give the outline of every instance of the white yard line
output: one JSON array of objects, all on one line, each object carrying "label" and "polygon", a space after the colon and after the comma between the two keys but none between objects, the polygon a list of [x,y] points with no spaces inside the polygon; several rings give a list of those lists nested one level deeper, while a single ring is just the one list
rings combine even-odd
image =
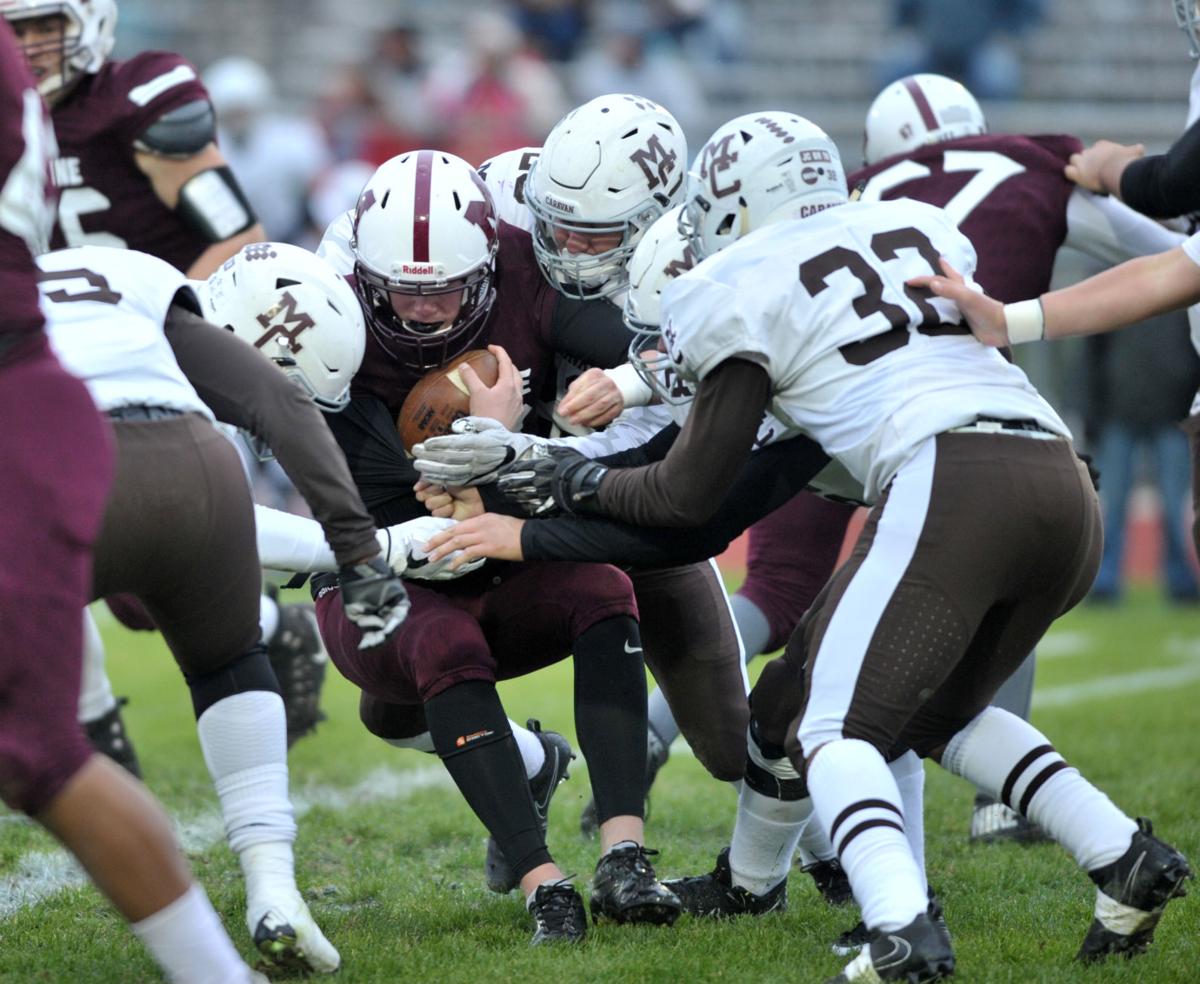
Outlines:
[{"label": "white yard line", "polygon": [[[439,765],[401,771],[385,767],[377,768],[353,786],[339,787],[314,783],[304,784],[292,791],[292,799],[298,818],[317,805],[340,811],[354,805],[405,799],[421,790],[431,788],[453,788],[449,774]],[[23,909],[32,906],[66,889],[83,885],[87,878],[67,851],[33,851],[22,858],[15,873],[0,878],[0,921]],[[176,820],[176,829],[184,849],[192,854],[211,849],[224,839],[223,822],[216,810]],[[22,819],[14,816],[2,819],[16,821]]]}]

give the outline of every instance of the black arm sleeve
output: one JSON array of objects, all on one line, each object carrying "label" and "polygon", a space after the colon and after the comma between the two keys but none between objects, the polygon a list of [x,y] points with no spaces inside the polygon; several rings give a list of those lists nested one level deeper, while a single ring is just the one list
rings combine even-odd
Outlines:
[{"label": "black arm sleeve", "polygon": [[320,411],[307,394],[259,352],[229,332],[204,321],[177,303],[170,308],[164,329],[179,366],[218,420],[245,429],[264,440],[310,507],[340,565],[378,554],[375,527],[355,488],[353,480]]},{"label": "black arm sleeve", "polygon": [[730,359],[717,366],[699,383],[689,416],[677,439],[662,460],[641,468],[612,470],[602,479],[597,499],[603,514],[642,526],[698,526],[713,514],[749,456],[771,392],[771,380],[764,367],[742,359]]},{"label": "black arm sleeve", "polygon": [[1166,153],[1142,158],[1128,164],[1122,174],[1120,182],[1121,199],[1132,208],[1152,218],[1168,218],[1200,211],[1200,182],[1195,178],[1200,172],[1200,120],[1192,124]]},{"label": "black arm sleeve", "polygon": [[350,471],[367,508],[381,527],[429,515],[423,505],[417,501],[412,488],[419,476],[403,449],[392,415],[380,399],[369,394],[354,397],[345,409],[329,418],[330,429],[346,458]]},{"label": "black arm sleeve", "polygon": [[554,351],[570,356],[585,365],[602,368],[613,368],[627,361],[629,345],[634,335],[624,324],[620,308],[604,300],[581,301],[559,295],[555,303],[550,325],[550,344]]},{"label": "black arm sleeve", "polygon": [[696,562],[724,552],[730,542],[744,530],[779,507],[807,485],[830,460],[818,445],[807,438],[799,437],[754,452],[713,516],[699,527],[689,529],[631,526],[614,520],[568,516],[526,521],[521,534],[522,553],[526,560],[565,560],[606,562],[630,566],[662,566]]}]

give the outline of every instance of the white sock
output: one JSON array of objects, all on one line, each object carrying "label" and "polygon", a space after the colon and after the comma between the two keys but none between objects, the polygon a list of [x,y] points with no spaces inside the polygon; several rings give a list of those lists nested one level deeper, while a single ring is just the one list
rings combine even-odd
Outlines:
[{"label": "white sock", "polygon": [[269,909],[296,903],[301,899],[295,880],[295,868],[292,841],[278,841],[271,843],[259,843],[249,846],[239,853],[239,862],[242,869],[246,887],[246,921],[249,931],[253,933],[259,922]]},{"label": "white sock", "polygon": [[545,748],[535,733],[509,719],[509,725],[513,736],[518,746],[525,769],[527,779],[532,779],[540,770],[545,761]]},{"label": "white sock", "polygon": [[264,592],[260,597],[260,624],[261,638],[264,643],[268,643],[274,635],[278,628],[280,616],[278,603]]},{"label": "white sock", "polygon": [[197,724],[202,751],[219,798],[230,847],[238,854],[255,844],[295,840],[296,827],[288,793],[288,771],[286,753],[286,722],[282,700],[277,694],[266,691],[249,691],[224,698],[205,710]]},{"label": "white sock", "polygon": [[928,901],[923,881],[904,832],[904,822],[897,785],[882,756],[870,743],[855,739],[839,739],[823,745],[809,764],[807,779],[817,815],[830,836],[862,910],[862,918],[868,929],[892,931],[902,928],[927,909]]},{"label": "white sock", "polygon": [[811,797],[805,797],[804,801],[807,806],[808,815],[803,825],[798,844],[798,851],[802,867],[806,867],[818,861],[828,861],[836,858],[836,852],[831,844],[827,833],[813,812],[812,808]]},{"label": "white sock", "polygon": [[744,784],[739,796],[737,813],[729,857],[732,883],[758,895],[764,895],[787,877],[800,835],[811,810],[811,800],[807,797],[796,800],[782,800],[761,794]]},{"label": "white sock", "polygon": [[923,817],[923,795],[925,780],[924,763],[915,752],[909,751],[887,764],[899,791],[905,831],[913,857],[920,870],[923,885],[928,888],[925,866],[925,843]]},{"label": "white sock", "polygon": [[149,951],[172,984],[246,984],[251,981],[250,970],[240,957],[201,886],[194,883],[181,897],[148,917],[131,925],[132,931]]},{"label": "white sock", "polygon": [[1043,829],[1067,849],[1086,872],[1117,860],[1127,850],[1137,825],[1104,794],[1067,765],[1041,732],[1014,714],[995,707],[988,707],[948,742],[941,764],[951,772],[966,778],[987,794],[1007,803]]},{"label": "white sock", "polygon": [[77,714],[79,722],[84,723],[97,720],[115,707],[116,702],[105,668],[105,650],[96,622],[89,609],[83,609],[83,654],[81,684]]},{"label": "white sock", "polygon": [[647,703],[648,723],[664,746],[668,748],[679,735],[680,731],[661,688],[656,688],[649,694]]}]

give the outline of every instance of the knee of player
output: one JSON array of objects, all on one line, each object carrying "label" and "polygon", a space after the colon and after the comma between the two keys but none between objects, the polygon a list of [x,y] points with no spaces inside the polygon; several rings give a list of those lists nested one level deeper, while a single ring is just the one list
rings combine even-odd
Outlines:
[{"label": "knee of player", "polygon": [[592,625],[604,619],[622,616],[638,619],[638,610],[632,583],[628,575],[612,565],[600,564],[561,564],[562,571],[555,581],[557,595],[570,606],[571,633],[575,638]]}]

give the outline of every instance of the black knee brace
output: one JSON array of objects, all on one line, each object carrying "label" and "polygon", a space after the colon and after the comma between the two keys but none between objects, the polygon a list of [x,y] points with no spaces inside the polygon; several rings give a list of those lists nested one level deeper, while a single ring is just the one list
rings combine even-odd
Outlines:
[{"label": "black knee brace", "polygon": [[[781,778],[759,765],[748,753],[744,776],[744,780],[748,787],[761,795],[782,801],[795,801],[809,796],[807,785],[803,777],[791,778]],[[750,723],[750,740],[764,759],[787,759],[786,753],[783,747],[767,741],[760,736],[758,727],[752,716]]]}]

